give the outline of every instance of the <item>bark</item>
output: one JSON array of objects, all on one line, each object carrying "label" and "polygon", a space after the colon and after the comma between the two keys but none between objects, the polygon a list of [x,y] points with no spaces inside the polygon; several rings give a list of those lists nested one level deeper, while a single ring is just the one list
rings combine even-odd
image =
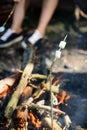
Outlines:
[{"label": "bark", "polygon": [[59,85],[55,86],[56,85],[51,85],[49,81],[46,83],[41,83],[41,88],[43,88],[43,90],[50,91],[50,84],[52,88],[52,92],[55,93],[59,93],[59,90],[60,86]]},{"label": "bark", "polygon": [[[31,104],[31,106],[37,108],[41,109],[45,109],[51,111],[51,107],[49,106],[43,105]],[[57,109],[53,108],[53,112],[59,112],[61,114],[65,115],[65,112],[64,112],[59,109]],[[27,104],[26,104],[27,106],[29,105]]]},{"label": "bark", "polygon": [[12,92],[13,87],[17,85],[18,82],[21,75],[21,73],[17,73],[13,75],[12,75],[1,80],[0,81],[0,98],[1,98],[11,92]]},{"label": "bark", "polygon": [[30,64],[27,64],[21,77],[19,84],[18,83],[17,88],[13,94],[5,110],[5,117],[7,118],[11,118],[13,111],[15,110],[18,103],[20,97],[24,90],[27,85],[29,76],[30,76],[33,70],[34,64],[32,63],[28,63]]},{"label": "bark", "polygon": [[[50,117],[46,117],[44,118],[42,123],[46,123],[52,130],[51,119]],[[62,130],[62,129],[53,119],[53,130]]]}]

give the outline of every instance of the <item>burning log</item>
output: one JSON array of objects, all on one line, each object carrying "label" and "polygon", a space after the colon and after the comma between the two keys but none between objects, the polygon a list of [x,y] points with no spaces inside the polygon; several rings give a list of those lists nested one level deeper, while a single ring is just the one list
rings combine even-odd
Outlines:
[{"label": "burning log", "polygon": [[[15,115],[14,122],[16,129],[18,129],[19,127],[20,130],[26,128],[27,130],[27,124],[31,124],[30,125],[32,124],[34,128],[38,129],[44,126],[44,127],[48,127],[48,125],[51,129],[52,127],[51,122],[51,118],[46,116],[48,115],[48,114],[44,117],[40,119],[38,117],[35,113],[36,113],[35,110],[41,110],[43,109],[45,111],[51,111],[51,107],[49,106],[37,104],[32,103],[33,99],[32,101],[30,97],[26,102],[21,104],[22,105],[17,107],[17,111]],[[65,124],[64,129],[65,127],[68,128],[70,126],[71,122],[71,121],[68,115],[65,115],[67,114],[59,109],[53,108],[54,115],[56,112],[57,112],[63,115],[64,120],[65,122]],[[61,125],[57,122],[54,120],[53,119],[53,124],[54,130],[62,130]],[[42,113],[41,116],[42,116],[44,112],[40,112]]]},{"label": "burning log", "polygon": [[[42,120],[38,118],[37,114],[36,114],[35,110],[41,109],[45,110],[44,109],[49,111],[52,109],[48,106],[34,104],[30,104],[28,100],[27,102],[27,107],[23,105],[17,107],[17,110],[15,115],[14,122],[16,129],[20,128],[19,129],[21,130],[22,127],[23,129],[26,128],[28,123],[31,124],[37,129],[41,128],[42,125],[46,126],[48,125],[50,127],[51,129],[51,118],[50,117],[48,118],[49,117],[42,118]],[[53,120],[54,129],[56,130],[58,127],[59,129],[58,130],[62,130],[62,128],[58,125],[60,124],[58,124],[54,121]],[[66,113],[60,110],[58,110],[54,108],[53,109],[54,112],[59,112],[63,114],[64,116],[65,114]],[[43,122],[44,122],[45,119],[45,122],[47,125],[44,124]]]},{"label": "burning log", "polygon": [[24,102],[22,101],[30,97],[31,95],[32,97],[32,93],[33,89],[31,86],[29,86],[25,88],[20,98],[21,101],[19,102]]},{"label": "burning log", "polygon": [[[46,109],[50,111],[51,111],[51,107],[49,106],[43,105],[31,104],[31,106],[37,108],[42,109]],[[65,115],[65,112],[62,111],[58,109],[53,108],[53,112],[58,112],[64,115]]]},{"label": "burning log", "polygon": [[33,63],[28,63],[30,64],[27,64],[22,75],[19,83],[16,90],[13,94],[5,110],[5,117],[9,119],[10,117],[11,119],[12,114],[16,107],[20,97],[24,90],[27,85],[29,76],[31,75],[34,65]]},{"label": "burning log", "polygon": [[[49,91],[50,89],[50,82],[49,81],[46,83],[41,83],[41,88],[43,88],[43,90],[44,90],[47,91],[45,90]],[[52,85],[52,92],[57,93],[59,93],[59,86],[56,86]]]},{"label": "burning log", "polygon": [[[47,127],[48,125],[51,130],[52,128],[51,121],[51,117],[45,117],[42,122],[44,125],[44,123],[47,124]],[[62,130],[61,126],[60,126],[56,123],[57,122],[53,120],[53,130]]]},{"label": "burning log", "polygon": [[69,94],[68,96],[66,92],[67,91],[62,91],[61,94],[57,94],[57,98],[59,102],[59,104],[65,104],[65,101],[69,100],[70,98]]},{"label": "burning log", "polygon": [[[67,82],[67,80],[65,81],[60,81],[57,85],[53,84],[51,86],[53,94],[54,93],[59,93],[60,88],[64,86]],[[45,83],[42,82],[40,86],[43,90],[51,91],[50,90],[50,81],[48,81]]]},{"label": "burning log", "polygon": [[15,118],[13,119],[14,121],[14,126],[16,129],[17,130],[21,130],[23,128],[27,129],[27,125],[28,115],[28,110],[27,109],[22,107],[23,106],[18,106],[18,108],[16,112],[15,113]]},{"label": "burning log", "polygon": [[21,73],[17,73],[1,80],[0,81],[0,98],[4,97],[6,95],[11,92],[12,92],[13,86],[18,83],[18,81],[21,75]]},{"label": "burning log", "polygon": [[34,128],[39,129],[41,127],[42,121],[39,120],[41,119],[39,119],[37,114],[36,109],[32,110],[28,110],[26,107],[22,106],[18,106],[16,113],[15,111],[15,116],[13,120],[13,123],[15,127],[17,130],[26,129],[27,130],[28,128],[27,124],[28,125],[29,123],[31,127],[31,124]]},{"label": "burning log", "polygon": [[35,78],[43,79],[47,79],[47,76],[46,75],[38,74],[32,74],[32,79]]},{"label": "burning log", "polygon": [[35,116],[33,112],[31,110],[29,113],[31,123],[34,124],[32,125],[38,129],[40,128],[42,123],[38,118],[39,117]]}]

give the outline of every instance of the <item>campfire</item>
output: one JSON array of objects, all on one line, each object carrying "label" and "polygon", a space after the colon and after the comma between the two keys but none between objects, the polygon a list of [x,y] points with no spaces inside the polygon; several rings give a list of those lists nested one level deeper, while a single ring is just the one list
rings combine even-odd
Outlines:
[{"label": "campfire", "polygon": [[[0,124],[0,129],[6,130],[10,129],[21,130],[47,130],[68,130],[71,124],[71,121],[69,115],[64,111],[64,107],[66,108],[68,104],[67,105],[67,101],[71,98],[70,97],[64,89],[63,91],[63,86],[66,85],[67,81],[62,79],[63,75],[63,74],[57,77],[56,78],[54,74],[53,76],[51,69],[50,72],[48,75],[41,74],[37,72],[37,73],[34,71],[36,64],[30,60],[31,56],[29,54],[28,57],[27,63],[24,68],[23,70],[18,70],[16,74],[10,76],[5,78],[0,81],[0,108],[1,112],[0,117],[1,117]],[[65,47],[63,47],[64,42],[62,42],[63,44],[62,48],[60,43],[59,49],[56,53],[56,57],[60,58],[61,50],[62,49]],[[55,59],[53,62],[54,63]],[[52,65],[51,68],[52,70]]]}]

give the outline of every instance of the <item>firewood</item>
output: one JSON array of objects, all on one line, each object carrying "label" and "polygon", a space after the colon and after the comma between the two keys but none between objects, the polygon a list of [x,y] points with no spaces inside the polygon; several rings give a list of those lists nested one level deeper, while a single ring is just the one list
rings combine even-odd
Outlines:
[{"label": "firewood", "polygon": [[32,97],[32,93],[33,89],[31,86],[27,86],[29,87],[26,87],[20,97],[20,99],[19,104],[20,104],[26,101],[26,99],[28,99],[31,95]]},{"label": "firewood", "polygon": [[32,94],[32,92],[33,88],[29,86],[25,88],[21,96],[21,98],[24,98],[22,99],[30,97]]},{"label": "firewood", "polygon": [[[49,106],[43,105],[39,105],[32,103],[31,106],[37,108],[41,109],[45,109],[51,111],[51,107]],[[53,112],[58,112],[64,115],[65,115],[65,112],[64,112],[59,109],[53,108]],[[27,105],[28,107],[28,104]]]},{"label": "firewood", "polygon": [[46,75],[38,74],[32,74],[32,78],[45,79],[47,79],[47,76]]},{"label": "firewood", "polygon": [[[50,127],[52,130],[51,119],[50,117],[45,117],[42,122],[44,125],[44,123]],[[62,130],[62,129],[53,119],[53,130]]]},{"label": "firewood", "polygon": [[17,88],[13,94],[9,102],[6,107],[5,112],[5,117],[7,118],[11,118],[12,115],[14,110],[15,110],[16,107],[18,103],[19,99],[25,88],[27,86],[28,78],[31,74],[33,70],[34,64],[32,63],[28,63],[30,64],[27,64],[24,70],[19,83],[17,86]]},{"label": "firewood", "polygon": [[12,88],[15,84],[16,82],[16,85],[21,75],[21,73],[17,73],[15,74],[14,74],[1,80],[0,81],[0,98],[1,98],[12,91]]},{"label": "firewood", "polygon": [[29,113],[30,121],[33,126],[38,129],[41,127],[41,123],[42,123],[35,114],[31,111]]},{"label": "firewood", "polygon": [[51,86],[52,92],[55,93],[59,93],[61,88],[65,85],[66,85],[67,81],[68,82],[70,81],[66,79],[67,80],[64,80],[60,81],[57,85],[51,84],[49,80],[45,83],[43,81],[40,86],[41,88],[42,89],[46,91],[50,91],[50,84]]},{"label": "firewood", "polygon": [[17,111],[15,113],[15,117],[13,119],[14,125],[17,130],[20,129],[18,130],[25,129],[27,128],[27,126],[28,112],[28,110],[27,109],[22,107],[23,106],[18,106]]},{"label": "firewood", "polygon": [[[42,90],[46,90],[49,91],[50,90],[50,82],[49,81],[46,83],[41,83],[40,87],[44,89]],[[51,86],[52,88],[52,92],[57,93],[59,93],[59,87],[61,86],[57,85],[58,86],[53,85]]]}]

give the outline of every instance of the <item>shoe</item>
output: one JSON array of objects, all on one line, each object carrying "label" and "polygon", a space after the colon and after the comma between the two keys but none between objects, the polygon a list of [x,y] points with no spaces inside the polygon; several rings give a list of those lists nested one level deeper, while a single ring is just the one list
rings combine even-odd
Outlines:
[{"label": "shoe", "polygon": [[30,37],[26,38],[26,39],[22,41],[21,45],[23,49],[26,49],[28,47],[34,47],[32,46],[36,47],[39,47],[40,44],[43,39],[42,38],[37,41],[36,42],[35,44],[29,43],[31,42],[27,39]]},{"label": "shoe", "polygon": [[12,45],[21,41],[22,39],[23,41],[23,33],[22,32],[18,34],[13,31],[10,29],[9,29],[4,33],[6,34],[2,34],[4,35],[0,38],[0,48],[6,48]]}]

